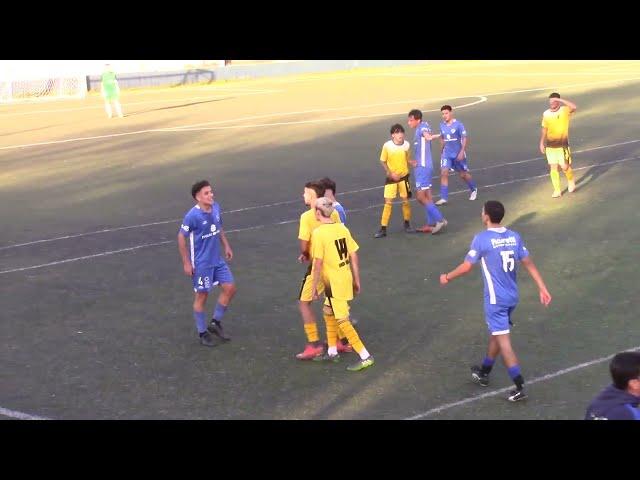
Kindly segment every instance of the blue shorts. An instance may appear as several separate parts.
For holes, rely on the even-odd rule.
[[[431,188],[432,184],[432,177],[433,175],[432,168],[428,167],[416,166],[418,167],[414,167],[414,173],[416,190],[425,190]]]
[[[192,277],[194,292],[209,292],[215,285],[229,283],[234,283],[234,279],[231,271],[225,262],[221,262],[216,267],[200,267],[196,266]]]
[[[456,160],[456,156],[447,156],[443,155],[441,158],[441,169],[452,169],[459,172],[463,171],[468,172],[469,170],[467,163],[467,159],[465,154],[465,158],[461,161]]]
[[[510,333],[510,327],[512,324],[511,315],[517,306],[511,306],[493,305],[485,301],[484,307],[485,313],[485,318],[489,331],[493,335],[498,335]]]

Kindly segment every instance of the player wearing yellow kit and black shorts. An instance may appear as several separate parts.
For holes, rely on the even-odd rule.
[[[552,93],[549,97],[550,108],[544,112],[541,124],[542,129],[539,148],[541,153],[545,155],[550,168],[550,176],[554,190],[551,197],[556,198],[561,197],[560,177],[558,166],[560,166],[565,174],[568,184],[568,192],[572,193],[575,189],[575,183],[571,165],[572,161],[569,143],[569,129],[570,117],[577,109],[576,105],[569,101],[561,98],[558,93]]]
[[[392,201],[399,195],[402,200],[402,209],[404,221],[404,230],[408,233],[413,233],[416,231],[410,226],[411,212],[409,201],[412,193],[409,181],[409,160],[410,144],[404,138],[404,128],[399,124],[395,124],[391,126],[390,132],[392,139],[384,144],[381,153],[380,160],[386,174],[386,180],[384,190],[384,197],[385,203],[382,214],[380,230],[373,236],[376,238],[386,237],[387,228],[392,212]]]
[[[295,356],[300,360],[310,360],[323,354],[324,348],[319,338],[316,318],[311,306],[312,299],[311,281],[312,265],[310,264],[303,278],[298,295],[298,303],[304,326],[307,342],[304,351]],[[325,186],[318,181],[312,181],[305,184],[303,195],[304,201],[311,208],[300,216],[300,221],[298,238],[300,245],[300,254],[298,258],[299,262],[310,262],[311,243],[312,233],[320,224],[315,215],[314,205],[317,198],[323,196]],[[340,222],[338,211],[333,213],[332,220]]]
[[[323,359],[331,361],[339,361],[336,338],[337,329],[342,329],[350,344],[360,357],[358,362],[346,368],[351,371],[359,371],[374,364],[374,360],[363,344],[349,318],[349,302],[360,289],[359,266],[357,252],[358,246],[347,227],[331,218],[335,211],[333,203],[329,198],[321,197],[315,202],[315,217],[322,224],[313,231],[311,255],[313,268],[312,279],[312,287],[313,298],[317,299],[322,290],[325,294],[324,317],[327,330],[328,351]]]

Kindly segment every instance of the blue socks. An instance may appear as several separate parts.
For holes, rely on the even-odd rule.
[[[222,305],[218,302],[216,305],[213,315],[213,317],[216,321],[221,322],[222,318],[228,307],[229,306],[224,306]]]
[[[430,216],[430,218],[435,220],[435,222],[440,222],[443,220],[443,216],[437,207],[432,203],[429,203],[426,205],[427,215],[428,220]],[[428,221],[427,224],[431,224]]]
[[[196,322],[196,326],[199,334],[200,334],[204,333],[207,329],[206,322],[206,317],[205,312],[200,312],[194,311],[193,314],[194,314],[194,318]]]

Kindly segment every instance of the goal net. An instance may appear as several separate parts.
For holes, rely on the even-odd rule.
[[[0,79],[0,103],[31,101],[37,101],[52,100],[68,98],[82,98],[86,96],[87,87],[86,82],[86,76],[82,75],[76,75],[74,76],[58,76],[30,79]]]

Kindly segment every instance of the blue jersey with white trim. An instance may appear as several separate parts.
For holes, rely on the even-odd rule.
[[[193,267],[203,268],[216,266],[225,261],[220,257],[220,242],[218,236],[223,226],[219,205],[214,201],[211,212],[205,212],[197,205],[192,208],[185,216],[180,229],[180,233],[184,236],[190,238],[190,253],[191,263]]]
[[[343,224],[346,224],[346,212],[344,208],[340,203],[336,201],[337,202],[333,202],[333,206],[336,211],[338,212],[340,219]]]
[[[433,133],[427,121],[423,121],[417,125],[413,141],[413,159],[419,162],[417,166],[424,167],[433,168],[431,145],[431,140],[427,141],[423,136],[423,132]]]
[[[462,138],[467,136],[466,130],[463,124],[455,118],[451,124],[447,126],[446,122],[440,122],[440,129],[441,137],[444,142],[444,148],[443,155],[449,159],[458,155],[462,147]]]
[[[490,304],[505,306],[516,306],[519,298],[518,292],[516,263],[530,255],[518,233],[503,227],[498,228],[490,228],[476,235],[471,244],[470,249],[466,256],[465,260],[473,264],[480,262],[484,284],[484,292],[485,300]]]

